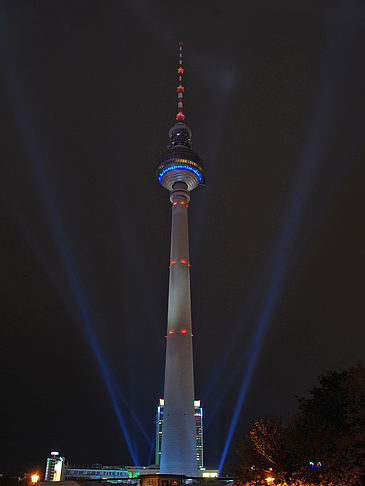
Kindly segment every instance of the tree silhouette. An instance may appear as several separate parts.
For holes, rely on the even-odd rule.
[[[365,372],[364,366],[356,365],[346,370],[330,371],[318,378],[318,385],[310,389],[310,398],[298,398],[299,408],[298,413],[282,421],[274,417],[265,417],[256,421],[250,431],[240,442],[237,450],[240,461],[237,471],[240,484],[267,484],[265,480],[268,476],[275,477],[276,483],[333,485],[340,486],[360,486],[365,484]]]

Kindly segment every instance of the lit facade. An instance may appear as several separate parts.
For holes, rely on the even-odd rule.
[[[62,481],[64,477],[64,466],[65,458],[60,456],[58,452],[51,452],[50,457],[47,458],[46,464],[45,477],[45,481]]]
[[[142,476],[158,474],[160,469],[158,465],[152,465],[148,466],[125,466],[126,471],[128,472],[129,478],[134,478]]]
[[[127,470],[121,468],[109,466],[102,466],[98,467],[94,466],[87,466],[79,467],[65,466],[64,479],[69,480],[88,479],[92,480],[103,479],[111,480],[124,479],[129,478],[129,474]]]
[[[196,449],[197,461],[199,469],[204,468],[203,457],[203,410],[200,403],[200,400],[194,400],[194,415],[195,419],[196,439]]]
[[[200,405],[200,400],[195,400],[194,403],[195,430],[196,438],[196,456],[199,470],[203,468],[203,411]],[[160,399],[157,409],[156,416],[156,437],[155,456],[155,460],[156,466],[160,464],[161,455],[162,435],[163,414],[164,410],[164,399]]]

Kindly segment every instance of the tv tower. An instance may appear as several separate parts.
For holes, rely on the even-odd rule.
[[[188,231],[188,206],[191,191],[204,181],[203,168],[199,157],[191,148],[192,131],[184,122],[185,116],[183,112],[183,71],[182,43],[179,43],[179,53],[176,124],[170,129],[167,150],[162,156],[156,172],[160,184],[169,191],[172,205],[172,218],[167,334],[164,392],[164,412],[162,430],[162,444],[160,468],[160,474],[179,474],[194,477],[198,476],[196,434],[194,412],[194,385],[190,285],[190,273]]]

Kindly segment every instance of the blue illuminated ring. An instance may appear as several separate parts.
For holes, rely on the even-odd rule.
[[[161,180],[163,176],[163,175],[169,171],[177,169],[184,169],[193,172],[198,178],[200,184],[202,180],[202,176],[200,172],[196,169],[192,167],[187,165],[183,165],[179,164],[180,165],[175,165],[169,166],[165,168],[159,173],[158,178],[158,179],[161,184]]]

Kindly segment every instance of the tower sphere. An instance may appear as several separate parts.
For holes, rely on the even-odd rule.
[[[172,191],[173,187],[176,182],[183,182],[187,185],[187,190],[191,191],[196,188],[199,184],[204,184],[205,182],[203,167],[200,158],[191,148],[191,138],[192,134],[191,129],[182,122],[178,122],[170,129],[169,134],[170,139],[167,150],[161,157],[156,173],[159,181],[167,190]]]

